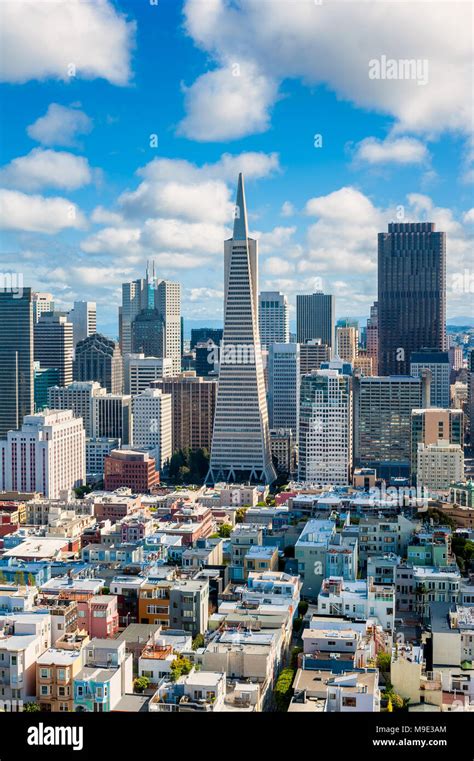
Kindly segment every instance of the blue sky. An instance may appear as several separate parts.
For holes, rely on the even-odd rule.
[[[328,2],[320,6],[312,0],[299,0],[291,6],[278,0],[157,0],[69,0],[31,4],[24,0],[2,2],[2,51],[0,69],[2,111],[0,190],[2,221],[0,271],[20,270],[25,284],[54,294],[59,306],[66,308],[77,298],[97,300],[99,327],[114,336],[121,282],[142,275],[147,258],[155,258],[158,275],[182,282],[184,318],[219,319],[222,313],[222,240],[229,235],[237,171],[245,171],[251,233],[260,240],[260,288],[284,290],[294,306],[296,293],[319,289],[336,294],[337,315],[366,316],[376,293],[376,235],[392,219],[434,221],[448,233],[448,316],[467,315],[472,308],[472,225],[474,218],[472,187],[471,5],[466,3]],[[395,68],[396,78],[373,80],[368,77],[369,60],[410,58],[426,64],[427,82],[420,82],[421,68],[409,78]]]

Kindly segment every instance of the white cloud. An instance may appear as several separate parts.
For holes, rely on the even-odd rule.
[[[282,204],[281,211],[281,216],[286,217],[292,216],[295,214],[295,210],[293,205],[290,201],[286,201]]]
[[[78,109],[66,107],[56,103],[51,103],[45,115],[39,118],[32,124],[27,127],[27,132],[30,137],[44,145],[51,146],[64,146],[68,147],[76,145],[76,136],[87,134],[92,130],[92,121],[84,112]]]
[[[269,124],[269,110],[277,95],[277,85],[272,78],[263,74],[249,61],[244,64],[236,63],[237,70],[231,62],[225,67],[201,75],[190,87],[185,89],[185,102],[187,114],[179,126],[178,133],[195,140],[206,142],[234,139],[247,135],[267,131]]]
[[[222,251],[223,241],[226,236],[225,228],[204,222],[200,223],[189,223],[174,219],[148,219],[145,224],[141,238],[142,245],[151,250],[169,249],[179,251],[195,251],[206,254],[216,254]]]
[[[3,229],[54,234],[65,228],[81,228],[85,226],[85,218],[78,208],[66,199],[58,197],[50,197],[46,198],[38,195],[27,195],[18,191],[0,190],[0,225]]]
[[[380,3],[343,2],[318,4],[310,1],[293,3],[289,14],[288,4],[277,0],[247,0],[238,5],[221,0],[204,3],[200,0],[187,0],[185,6],[186,29],[195,42],[220,68],[200,76],[187,92],[185,100],[187,115],[181,125],[186,134],[202,140],[232,139],[268,129],[271,108],[278,96],[278,88],[285,79],[298,79],[310,87],[324,83],[340,97],[360,107],[392,116],[399,131],[433,135],[449,130],[469,134],[472,127],[471,103],[472,11],[470,3],[454,1],[432,5],[386,0],[381,13]],[[396,60],[413,59],[428,62],[428,82],[422,85],[411,79],[369,79],[369,61],[383,57]],[[242,64],[242,77],[232,77],[233,62]]]
[[[370,164],[382,164],[391,163],[404,165],[411,164],[417,164],[425,162],[428,158],[428,152],[426,146],[420,141],[416,139],[407,137],[402,137],[397,139],[389,138],[383,141],[377,139],[373,137],[369,137],[359,143],[356,147],[355,159],[366,162]]]
[[[127,22],[125,16],[118,13],[108,0],[97,0],[93,2],[74,0],[66,2],[39,2],[35,0],[4,0],[0,5],[0,46],[2,50],[0,61],[0,81],[12,83],[23,83],[31,80],[58,79],[68,82],[74,77],[86,79],[103,78],[116,85],[126,85],[130,78],[130,59],[135,29],[135,22]]]
[[[91,221],[96,224],[114,225],[119,226],[123,223],[123,219],[120,214],[106,209],[100,205],[94,209],[91,215]]]
[[[88,161],[84,158],[65,152],[58,152],[47,149],[35,148],[27,155],[13,159],[10,163],[0,170],[0,183],[9,187],[32,191],[48,187],[53,187],[66,190],[74,190],[90,183],[92,176]]]
[[[464,213],[463,217],[463,221],[466,223],[474,223],[474,208],[470,209]]]
[[[264,260],[262,267],[264,273],[268,275],[277,276],[288,274],[294,272],[294,265],[286,259],[282,257],[272,256]]]
[[[151,183],[144,181],[135,191],[122,193],[118,202],[123,213],[129,217],[154,216],[181,218],[193,221],[205,220],[212,223],[218,223],[232,218],[233,206],[230,200],[230,192],[226,185],[219,181],[212,181],[193,184],[188,184],[176,182],[158,183]]]
[[[275,248],[288,247],[292,237],[296,231],[296,227],[290,227],[278,226],[267,232],[258,232],[250,233],[252,236],[257,238],[259,242],[259,249],[262,254]]]
[[[119,228],[107,227],[90,236],[82,241],[81,248],[84,252],[92,254],[107,254],[112,256],[116,255],[120,256],[124,255],[133,256],[139,252],[140,228]]]

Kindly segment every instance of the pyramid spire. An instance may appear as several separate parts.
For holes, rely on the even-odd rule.
[[[234,218],[233,239],[240,240],[245,240],[248,238],[247,219],[246,205],[245,200],[244,181],[243,174],[239,172],[235,210],[234,211]]]

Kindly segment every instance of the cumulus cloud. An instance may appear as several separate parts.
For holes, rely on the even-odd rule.
[[[65,152],[58,152],[47,149],[35,148],[28,155],[16,158],[0,170],[0,183],[9,187],[32,191],[48,187],[52,187],[67,190],[74,190],[90,183],[93,177],[87,159]]]
[[[253,65],[248,62],[244,64],[229,64],[224,67],[201,75],[191,87],[185,89],[185,102],[187,114],[178,127],[178,133],[195,140],[208,142],[240,138],[246,135],[264,132],[269,128],[270,108],[277,96],[277,84],[272,78],[263,74]]]
[[[433,135],[449,130],[469,134],[472,123],[470,99],[472,42],[471,36],[472,10],[469,3],[455,0],[449,3],[438,3],[428,14],[426,3],[403,3],[393,0],[384,3],[382,13],[379,3],[346,2],[317,4],[310,0],[293,3],[289,14],[287,4],[277,0],[246,0],[237,4],[222,0],[213,0],[204,4],[199,0],[185,0],[185,22],[187,31],[194,41],[216,64],[216,69],[200,76],[185,93],[187,114],[180,127],[185,134],[201,140],[233,139],[264,130],[269,127],[271,109],[278,96],[279,88],[286,79],[298,79],[308,86],[325,84],[340,98],[352,102],[357,106],[390,115],[399,131]],[[419,85],[417,79],[369,79],[369,62],[383,57],[397,61],[408,59],[427,63],[427,82]],[[235,63],[242,65],[241,77],[233,76]]]
[[[80,135],[88,134],[92,129],[92,121],[87,114],[79,109],[67,107],[56,103],[51,103],[48,108],[46,114],[27,127],[27,132],[30,137],[35,140],[46,146],[59,146],[70,147],[76,145],[76,138]]]
[[[39,195],[28,195],[21,192],[2,189],[0,193],[0,225],[1,229],[54,234],[66,228],[83,228],[85,224],[85,218],[79,209],[67,199],[56,197],[43,197]]]
[[[290,201],[286,201],[282,204],[281,211],[281,216],[286,217],[292,216],[295,214],[295,210],[293,205]]]
[[[379,164],[398,164],[403,165],[424,163],[428,158],[428,152],[426,146],[420,141],[414,138],[405,137],[401,137],[397,139],[389,138],[383,141],[377,139],[373,137],[369,137],[362,141],[356,146],[355,159],[372,165]]]
[[[73,0],[66,2],[38,2],[34,0],[4,0],[0,5],[0,45],[2,52],[0,59],[0,81],[12,83],[22,83],[32,80],[58,79],[67,82],[76,77],[84,79],[103,78],[116,85],[126,85],[131,77],[130,62],[136,25],[117,12],[113,5],[107,0],[88,2]]]

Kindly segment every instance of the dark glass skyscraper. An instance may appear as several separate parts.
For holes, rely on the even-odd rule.
[[[96,333],[79,342],[76,347],[74,366],[74,380],[83,381],[97,381],[111,394],[121,394],[123,386],[123,374],[122,357],[118,343],[100,334]]]
[[[446,270],[446,233],[435,231],[435,224],[430,222],[416,223],[389,223],[388,232],[378,234],[378,332],[379,350],[378,354],[379,372],[380,376],[410,374],[410,354],[426,347],[441,351],[445,348]]]
[[[33,314],[32,293],[30,287],[16,290],[4,288],[0,288],[0,439],[5,439],[8,431],[18,429],[21,425],[23,417],[34,412],[33,338]]]
[[[313,294],[297,295],[296,299],[297,319],[297,342],[302,344],[314,339],[321,339],[322,344],[330,346],[333,353],[335,349],[335,296],[318,292]]]

